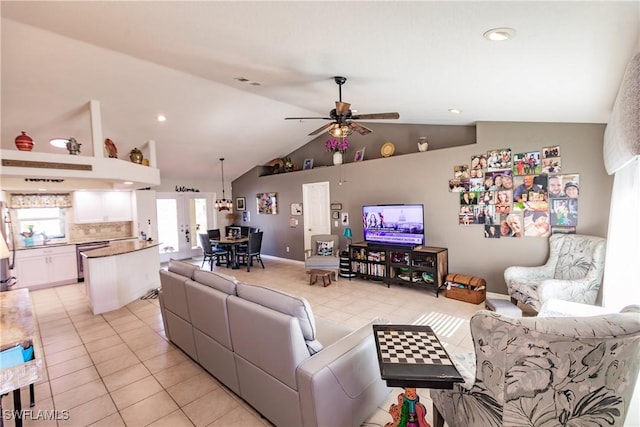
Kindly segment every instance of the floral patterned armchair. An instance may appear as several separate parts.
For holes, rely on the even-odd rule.
[[[619,313],[587,317],[528,317],[515,319],[497,313],[481,310],[473,316],[470,323],[475,352],[462,355],[453,355],[452,359],[467,382],[453,386],[453,390],[430,390],[434,408],[434,427],[442,427],[444,419],[450,427],[476,426],[480,427],[501,426],[576,426],[623,425],[634,389],[640,363],[640,306],[628,306]]]
[[[513,303],[521,302],[539,311],[545,301],[552,298],[593,305],[595,303],[604,272],[606,240],[599,237],[574,234],[554,234],[549,238],[550,250],[548,261],[542,266],[536,267],[527,267],[515,266],[505,269],[504,276],[510,298]]]

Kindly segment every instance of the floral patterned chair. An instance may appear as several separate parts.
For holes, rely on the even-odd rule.
[[[606,246],[606,240],[599,237],[574,234],[554,234],[549,239],[550,249],[549,258],[543,266],[531,267],[512,266],[505,269],[504,276],[511,301],[515,304],[519,301],[539,311],[545,301],[552,298],[586,304],[595,304],[599,288],[602,281],[604,270]]]
[[[586,317],[537,317],[513,318],[483,310],[476,313],[471,319],[470,325],[475,352],[451,357],[466,381],[462,384],[456,384],[452,390],[430,390],[434,411],[434,427],[442,427],[444,420],[452,427],[475,426],[481,427],[500,426],[576,426],[623,425],[634,389],[640,363],[640,305],[625,307],[620,313]]]

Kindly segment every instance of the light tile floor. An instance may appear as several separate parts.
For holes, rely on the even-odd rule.
[[[35,386],[36,407],[28,409],[28,387],[22,389],[23,408],[33,411],[24,421],[24,426],[228,426],[259,427],[272,425],[166,339],[157,299],[137,300],[119,310],[99,315],[93,315],[84,292],[84,283],[30,291],[39,331],[35,344],[41,346],[45,365],[44,376]],[[431,325],[449,352],[453,353],[473,350],[469,329],[469,319],[481,306],[445,298],[442,292],[438,299],[433,291],[405,286],[387,286],[378,282],[341,278],[327,287],[309,286],[302,263],[264,257],[265,268],[230,270],[219,266],[222,272],[235,275],[239,280],[272,287],[306,298],[317,316],[356,328],[376,317],[383,317],[395,323],[418,323]],[[395,390],[363,426],[382,426],[392,420],[386,410],[395,401],[399,390]],[[5,426],[12,427],[14,422],[7,413],[13,408],[12,393],[2,399]],[[428,422],[431,417],[431,403],[427,389],[418,391],[428,411]],[[193,259],[193,263],[199,265],[201,260]]]

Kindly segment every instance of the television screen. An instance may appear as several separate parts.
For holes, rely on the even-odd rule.
[[[362,213],[364,236],[364,240],[368,242],[382,243],[393,245],[423,245],[425,240],[424,231],[424,216],[422,204],[414,204],[410,205],[364,205]]]

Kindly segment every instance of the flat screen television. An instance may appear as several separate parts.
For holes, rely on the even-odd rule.
[[[394,245],[423,245],[425,240],[424,229],[424,209],[422,204],[399,204],[397,205],[365,205],[362,209],[362,214],[364,237],[365,242],[380,243]]]

